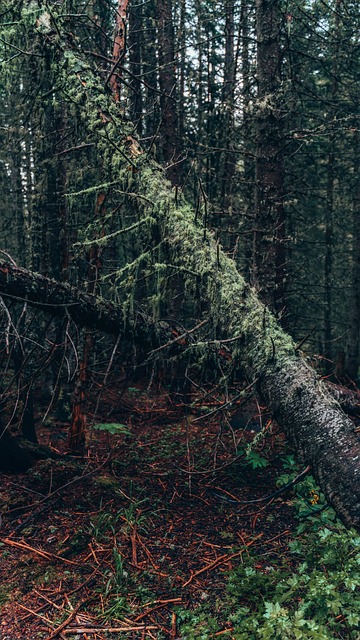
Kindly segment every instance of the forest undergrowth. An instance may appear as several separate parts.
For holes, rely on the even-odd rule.
[[[190,409],[167,390],[137,382],[123,393],[115,379],[102,397],[96,428],[90,430],[85,458],[66,455],[66,416],[49,419],[39,427],[40,440],[60,454],[57,459],[40,460],[26,475],[1,475],[2,526],[0,533],[0,640],[61,640],[150,639],[206,640],[216,638],[243,639],[360,638],[360,602],[359,589],[360,537],[339,524],[310,474],[282,494],[263,500],[301,472],[276,425],[260,415],[256,401],[246,408],[250,419],[234,429],[214,405],[195,400]]]

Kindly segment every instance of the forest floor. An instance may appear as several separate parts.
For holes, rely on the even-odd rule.
[[[100,416],[104,423],[124,425],[118,435],[97,429],[91,430],[85,458],[64,456],[54,460],[39,460],[27,474],[15,476],[1,475],[2,526],[0,532],[0,640],[66,639],[103,640],[111,638],[232,638],[232,624],[222,603],[228,596],[228,576],[251,557],[258,569],[266,574],[274,563],[290,568],[294,561],[288,545],[295,535],[297,524],[291,491],[270,500],[245,504],[238,502],[263,498],[277,489],[276,480],[284,471],[281,459],[288,454],[283,436],[277,427],[269,423],[255,450],[252,465],[244,460],[244,448],[255,436],[247,429],[233,431],[213,406],[196,406],[188,411],[163,389],[149,390],[139,382],[122,394],[115,385],[102,396]],[[39,429],[39,440],[62,453],[66,450],[67,423],[48,419]],[[212,632],[209,626],[213,616],[218,620]],[[246,411],[259,412],[254,402]],[[193,624],[193,633],[182,631]]]

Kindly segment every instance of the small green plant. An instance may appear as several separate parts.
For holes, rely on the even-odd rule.
[[[253,450],[249,450],[246,455],[246,460],[248,463],[253,469],[262,468],[266,467],[268,465],[268,461],[262,456],[257,452]]]
[[[128,574],[124,568],[123,560],[121,555],[116,545],[113,549],[113,564],[114,568],[113,575],[115,584],[117,588],[123,587],[127,580]]]
[[[90,521],[89,528],[89,533],[95,540],[100,541],[108,538],[115,535],[115,530],[116,516],[113,515],[107,512],[101,512],[95,519]]]
[[[140,530],[146,531],[146,527],[145,525],[147,519],[145,515],[141,513],[140,505],[147,500],[143,500],[139,501],[135,501],[131,502],[129,506],[120,513],[119,516],[124,522],[123,529],[125,534],[128,534],[135,529]]]
[[[110,599],[110,603],[104,611],[103,614],[105,620],[114,619],[121,619],[124,615],[128,615],[130,612],[130,608],[128,604],[126,596],[122,596],[117,593]]]
[[[125,424],[117,423],[98,423],[93,426],[93,429],[100,431],[106,432],[112,435],[130,435],[130,432],[128,428]]]
[[[4,605],[10,600],[11,590],[11,589],[12,588],[3,586],[1,587],[0,588],[0,611]]]
[[[181,631],[181,638],[188,640],[209,640],[216,637],[221,628],[217,620],[211,615],[206,605],[194,612],[181,609],[177,610],[177,618],[179,627]]]

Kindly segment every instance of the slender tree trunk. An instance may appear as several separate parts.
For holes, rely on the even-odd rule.
[[[223,133],[223,145],[224,150],[223,173],[221,183],[221,202],[224,213],[228,216],[231,225],[232,211],[233,181],[234,180],[236,157],[234,152],[235,144],[235,104],[234,100],[236,69],[235,50],[235,21],[234,17],[235,7],[235,0],[226,0],[225,7],[225,49],[224,72],[224,81],[222,91],[222,107],[224,111],[223,125],[222,129]]]
[[[281,54],[279,37],[281,21],[280,0],[256,0],[257,64],[258,96],[256,107],[257,146],[256,153],[256,187],[254,249],[254,266],[255,280],[262,299],[277,313],[282,313],[285,302],[285,287],[286,267],[285,244],[284,178],[283,155],[283,122],[284,114],[279,103]]]
[[[142,30],[143,20],[141,4],[136,3],[134,7],[131,5],[129,13],[129,62],[131,74],[130,114],[130,118],[136,127],[137,133],[141,138],[143,131],[143,105],[141,77],[142,71],[143,35]]]
[[[186,27],[186,0],[180,0],[180,7],[179,33],[177,43],[180,50],[179,55],[179,83],[178,100],[179,104],[178,121],[178,134],[179,140],[178,149],[179,153],[183,153],[185,146],[185,124],[186,120],[184,103],[185,97],[186,61],[187,55],[185,31]]]
[[[251,22],[250,9],[248,0],[242,0],[241,5],[241,14],[240,18],[241,26],[241,72],[243,88],[241,93],[242,121],[243,158],[242,189],[242,218],[239,220],[241,237],[243,238],[243,243],[240,249],[240,259],[241,271],[248,280],[254,284],[253,269],[253,248],[251,239],[254,235],[255,222],[254,218],[255,186],[255,167],[254,134],[252,120],[250,113],[250,108],[252,97],[251,85],[250,44]]]
[[[113,66],[110,73],[109,82],[112,92],[117,102],[119,102],[121,93],[121,84],[120,80],[121,76],[121,66],[125,58],[126,52],[127,20],[127,13],[129,0],[118,0],[116,15],[115,34],[114,39],[112,56],[113,60]]]
[[[197,102],[197,130],[200,134],[204,128],[205,118],[204,99],[205,101],[204,90],[204,61],[205,57],[204,52],[202,25],[201,3],[200,0],[196,0],[195,6],[196,14],[196,38],[198,43],[197,58],[197,76],[196,80]],[[199,153],[199,148],[195,146],[196,167],[194,185],[194,202],[199,198],[198,192],[199,184],[199,180],[202,180],[205,163],[203,159],[203,153]]]
[[[360,160],[360,139],[359,130],[354,131],[354,169],[355,183],[353,186],[353,208],[352,253],[352,274],[351,293],[349,315],[349,329],[347,342],[346,359],[346,374],[353,380],[358,381],[360,362],[360,176],[359,172]]]
[[[333,254],[334,232],[333,215],[334,217],[334,175],[335,153],[335,137],[332,132],[330,135],[330,146],[328,158],[327,175],[327,201],[325,217],[325,250],[324,273],[324,355],[326,360],[325,367],[327,371],[333,370],[334,366],[333,357],[333,328],[332,297],[333,279],[334,275],[333,270]]]
[[[324,272],[324,354],[326,361],[326,369],[330,370],[334,368],[333,338],[333,287],[334,273],[333,269],[334,257],[334,209],[335,205],[334,201],[335,179],[336,147],[336,136],[333,130],[329,135],[329,148],[327,168],[327,184],[326,195],[327,199],[325,217],[325,249]],[[338,60],[340,37],[340,22],[341,0],[336,0],[336,5],[334,13],[334,24],[332,36],[332,45],[333,49],[332,53],[331,76],[330,94],[328,98],[329,102],[329,120],[333,121],[336,117],[338,98]]]
[[[82,451],[85,445],[86,434],[87,430],[87,417],[85,409],[86,390],[89,374],[89,364],[93,347],[93,342],[92,331],[87,327],[82,338],[81,356],[79,359],[79,365],[73,398],[72,413],[68,442],[70,450],[77,451]],[[95,242],[87,253],[88,270],[87,279],[88,283],[87,288],[87,293],[91,295],[95,295],[97,287],[102,264],[100,251]],[[96,197],[95,220],[102,220],[104,214],[105,194],[101,192]]]
[[[167,175],[173,185],[179,185],[181,181],[181,167],[176,163],[179,159],[178,148],[178,127],[177,100],[177,82],[175,68],[174,31],[172,12],[172,0],[157,0],[158,32],[159,58],[159,85],[161,93],[160,99],[161,115],[162,124],[160,129],[161,133],[161,157],[167,168]]]
[[[143,51],[147,53],[143,58],[143,73],[146,81],[144,103],[144,135],[148,140],[149,152],[151,151],[156,158],[158,156],[157,152],[158,134],[160,116],[159,112],[158,91],[158,79],[157,68],[158,64],[157,53],[156,5],[155,1],[150,3],[145,3],[142,8],[143,12],[143,31],[142,35],[143,45]]]

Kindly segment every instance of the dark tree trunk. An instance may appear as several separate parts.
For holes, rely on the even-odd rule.
[[[0,262],[0,291],[5,295],[26,300],[43,310],[47,310],[53,314],[62,316],[68,314],[76,323],[110,333],[118,333],[119,327],[119,312],[123,320],[123,316],[119,309],[111,303],[106,301],[100,297],[88,294],[66,283],[60,283],[40,275],[4,262]]]
[[[243,205],[241,215],[239,222],[240,238],[243,237],[243,244],[240,251],[239,261],[241,266],[241,271],[250,282],[253,277],[252,271],[253,261],[252,257],[253,249],[251,240],[254,234],[255,170],[254,134],[252,120],[250,113],[250,107],[252,98],[251,75],[251,52],[250,48],[251,16],[248,0],[242,0],[241,5],[241,14],[240,18],[241,26],[240,34],[241,38],[241,71],[243,86],[241,98],[242,116],[242,136],[244,148],[244,154],[241,192]]]
[[[176,100],[177,94],[175,66],[174,28],[172,14],[172,0],[157,0],[158,32],[159,56],[159,85],[161,93],[160,99],[161,115],[161,158],[167,168],[167,175],[173,185],[180,185],[180,168],[177,164],[178,159],[178,118]]]
[[[112,92],[116,101],[119,102],[121,93],[121,66],[124,61],[126,53],[126,45],[127,13],[129,0],[118,0],[116,12],[116,21],[112,55],[113,59],[113,66],[110,73],[109,82]]]
[[[142,5],[135,2],[135,6],[130,5],[129,18],[129,60],[131,75],[130,114],[130,118],[136,127],[137,133],[141,137],[143,130],[143,103],[141,77],[142,71],[142,53],[143,49],[142,18]]]
[[[354,131],[354,169],[353,204],[352,257],[352,289],[350,301],[349,318],[349,329],[347,341],[346,362],[346,374],[353,380],[357,381],[359,376],[360,356],[360,177],[359,173],[360,153],[360,139],[359,130]]]
[[[255,280],[263,300],[274,311],[281,314],[285,301],[285,278],[286,274],[285,249],[284,177],[283,158],[283,124],[284,116],[279,97],[281,60],[280,37],[281,14],[279,0],[257,0],[256,7],[257,61],[258,97],[256,105],[256,126],[257,130],[256,159],[256,188],[255,213],[254,251],[253,255]]]
[[[334,222],[335,206],[336,154],[336,136],[334,131],[330,131],[329,138],[329,147],[327,163],[327,182],[326,195],[327,199],[325,217],[325,248],[324,271],[324,345],[325,367],[328,372],[334,369],[333,330],[333,290],[334,268]],[[336,9],[334,12],[334,23],[333,32],[331,36],[332,42],[332,49],[331,80],[328,101],[328,117],[330,122],[336,119],[338,98],[338,86],[339,78],[338,59],[341,34],[340,29],[340,17],[341,13],[340,0],[336,0]]]
[[[235,22],[234,18],[235,4],[235,0],[227,0],[225,4],[225,48],[224,81],[222,92],[222,107],[224,111],[223,124],[223,140],[224,156],[221,185],[221,202],[224,212],[228,217],[231,226],[232,208],[233,182],[235,173],[236,157],[234,152],[235,144],[235,102],[234,98],[236,69],[235,50]]]

